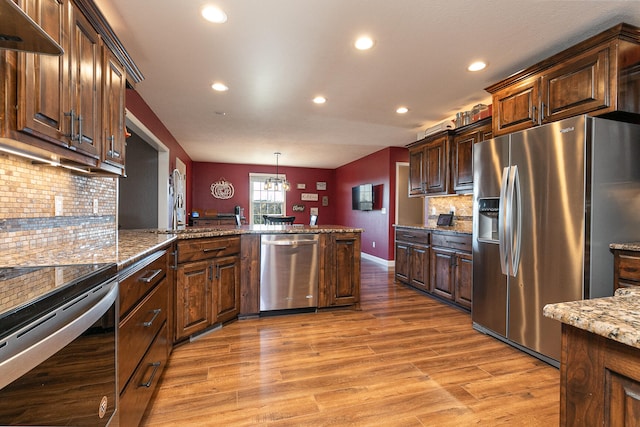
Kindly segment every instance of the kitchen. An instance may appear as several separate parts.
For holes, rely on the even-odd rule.
[[[3,157],[3,166],[11,172],[6,173],[8,186],[6,193],[16,195],[2,202],[7,214],[3,221],[3,230],[11,230],[11,239],[3,250],[3,258],[13,265],[40,265],[55,262],[56,256],[66,259],[79,255],[76,251],[65,252],[64,248],[71,247],[82,250],[80,260],[115,258],[115,237],[112,231],[116,228],[118,209],[116,196],[118,187],[114,178],[90,178],[23,162],[11,156]],[[315,190],[320,193],[327,191],[330,209],[325,216],[333,219],[332,223],[342,224],[347,227],[366,229],[362,236],[363,253],[372,255],[373,260],[387,262],[393,259],[393,235],[395,180],[395,163],[408,160],[403,146],[413,141],[407,138],[400,146],[384,148],[336,168],[333,179],[310,177],[303,182],[308,189],[316,189],[318,182],[326,182],[328,190]],[[176,163],[176,157],[187,163],[187,186],[199,185],[193,174],[198,166],[189,161],[189,156],[140,96],[132,89],[128,89],[126,99],[128,112],[139,120],[142,116],[144,122],[169,150],[169,171]],[[350,209],[350,191],[353,186],[368,182],[379,183],[381,179],[374,174],[382,174],[386,214],[355,212]],[[266,173],[274,171],[270,160],[263,161],[261,168]],[[459,199],[450,198],[450,202],[442,201],[443,209],[447,209]],[[287,165],[282,167],[287,175],[293,174],[294,166]],[[3,55],[3,69],[13,56]],[[198,208],[187,198],[187,210]],[[433,209],[439,201],[431,201],[429,207]],[[455,210],[463,213],[465,205]],[[370,165],[386,165],[378,169]],[[262,156],[270,156],[274,149]],[[433,214],[428,208],[430,218],[438,213]],[[236,187],[243,187],[236,181]]]

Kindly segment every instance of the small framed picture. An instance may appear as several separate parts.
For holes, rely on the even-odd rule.
[[[297,189],[306,189],[306,184],[302,183],[298,183],[297,185]]]
[[[316,193],[302,193],[301,196],[301,200],[304,201],[318,201],[318,194]]]
[[[326,190],[326,182],[316,182],[316,190]]]

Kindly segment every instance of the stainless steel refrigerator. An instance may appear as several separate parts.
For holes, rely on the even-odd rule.
[[[490,334],[558,367],[561,343],[560,323],[543,316],[542,310],[545,304],[613,295],[613,256],[609,249],[610,242],[640,241],[640,126],[605,119],[579,116],[479,143],[474,146],[473,289],[472,321],[475,329]]]

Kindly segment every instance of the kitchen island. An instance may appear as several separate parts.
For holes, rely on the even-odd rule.
[[[617,289],[615,296],[609,297],[546,305],[543,311],[545,316],[562,322],[560,426],[640,425],[640,289]]]
[[[119,264],[124,265],[151,252],[168,243],[176,247],[168,253],[170,257],[173,310],[172,340],[176,343],[215,328],[230,320],[260,315],[260,239],[263,234],[318,234],[319,255],[318,264],[318,309],[337,307],[359,308],[360,280],[360,236],[363,229],[334,225],[246,225],[242,226],[190,227],[175,230],[156,229],[120,231],[118,241]]]

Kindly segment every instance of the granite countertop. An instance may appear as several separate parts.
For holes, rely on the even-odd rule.
[[[470,235],[472,234],[472,230],[469,229],[467,225],[461,224],[463,225],[457,224],[454,220],[454,225],[450,226],[444,226],[417,224],[406,225],[394,224],[394,228],[404,228],[424,230],[450,232],[450,233]]]
[[[640,242],[631,242],[627,243],[613,243],[609,245],[610,249],[619,250],[636,251],[640,252]]]
[[[241,226],[227,225],[223,225],[212,227],[202,227],[196,226],[183,228],[175,230],[167,229],[159,229],[137,230],[153,234],[166,234],[175,235],[178,240],[208,237],[249,234],[286,234],[309,233],[317,234],[322,233],[349,232],[363,232],[363,228],[358,228],[336,225],[295,225],[245,225]]]
[[[170,244],[178,238],[173,234],[161,233],[153,233],[131,230],[119,230],[118,235],[117,262],[119,271],[151,254],[170,245]]]
[[[615,296],[546,305],[542,311],[545,316],[575,327],[633,347],[640,348],[640,289],[628,288],[623,288],[616,291]]]

